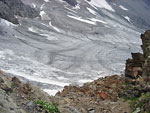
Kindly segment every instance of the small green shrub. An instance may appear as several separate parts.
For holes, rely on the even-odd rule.
[[[143,93],[140,97],[132,99],[131,100],[130,105],[133,111],[133,113],[150,113],[150,93]]]
[[[36,100],[36,102],[35,103],[40,105],[47,111],[51,113],[60,113],[60,112],[57,106],[54,104],[42,101],[43,100]]]

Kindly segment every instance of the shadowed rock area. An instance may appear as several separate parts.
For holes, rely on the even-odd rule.
[[[72,6],[76,6],[77,5],[77,1],[75,0],[62,0],[64,1],[68,3],[68,4]]]
[[[29,6],[28,6],[24,4],[23,4],[21,0],[0,0],[0,18],[6,19],[7,20],[15,24],[18,24],[18,21],[16,17],[14,16],[17,15],[23,17],[25,17],[34,18],[38,16],[38,12],[34,9]]]

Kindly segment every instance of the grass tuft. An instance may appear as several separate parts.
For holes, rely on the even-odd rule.
[[[43,100],[36,100],[36,102],[35,103],[42,106],[45,110],[51,113],[60,113],[60,112],[57,106],[55,105],[57,104],[54,104],[42,101]]]

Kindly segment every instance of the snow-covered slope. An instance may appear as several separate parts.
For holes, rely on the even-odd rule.
[[[137,52],[141,51],[139,47],[140,43],[141,44],[139,36],[141,32],[150,27],[150,16],[149,9],[150,11],[149,1],[145,0],[89,0],[45,0],[22,0],[25,4],[29,5],[39,11],[39,17],[33,19],[27,18],[17,17],[19,21],[20,25],[14,25],[9,22],[5,20],[0,19],[0,68],[8,72],[25,78],[31,81],[35,84],[40,86],[46,91],[50,93],[54,93],[65,85],[72,84],[80,84],[97,78],[103,76],[115,74],[119,74],[124,71],[125,60],[129,57],[131,52]]]

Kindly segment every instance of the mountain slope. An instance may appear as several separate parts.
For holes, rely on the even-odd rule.
[[[1,19],[0,24],[1,35],[0,36],[0,67],[7,72],[12,74],[17,75],[31,81],[32,83],[41,87],[47,92],[54,93],[65,85],[72,84],[81,84],[87,81],[90,81],[99,77],[108,75],[117,74],[124,70],[125,60],[129,57],[131,52],[141,51],[140,46],[141,42],[139,38],[139,34],[149,27],[150,19],[149,8],[148,1],[138,0],[127,0],[129,1],[121,0],[104,0],[100,1],[92,0],[91,1],[81,0],[76,1],[74,0],[67,0],[63,1],[59,0],[22,0],[23,4],[29,5],[39,12],[39,16],[33,19],[17,16],[20,25],[14,25],[6,21]]]

